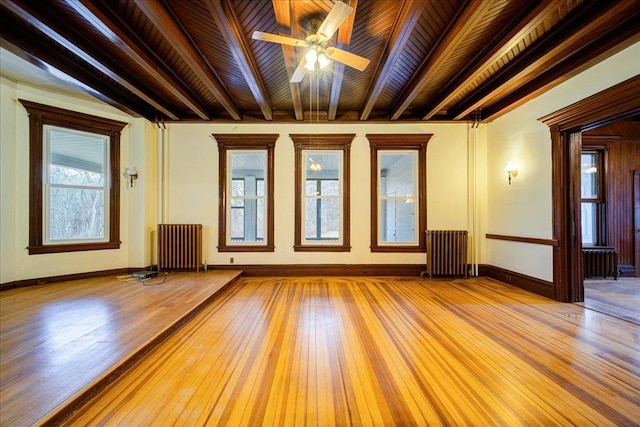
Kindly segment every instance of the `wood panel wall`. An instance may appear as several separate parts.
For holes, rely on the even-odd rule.
[[[606,215],[606,246],[613,246],[617,249],[619,266],[634,266],[636,275],[640,270],[639,266],[635,266],[635,244],[633,216],[634,186],[634,170],[640,170],[640,141],[624,140],[605,140],[601,137],[597,139],[585,138],[583,142],[583,147],[606,147],[605,156]]]

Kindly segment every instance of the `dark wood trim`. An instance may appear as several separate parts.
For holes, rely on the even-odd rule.
[[[209,66],[187,37],[184,31],[180,28],[180,24],[173,19],[172,12],[168,11],[164,2],[150,2],[146,0],[133,0],[137,6],[153,24],[157,30],[166,40],[171,45],[175,51],[196,75],[204,85],[216,98],[224,108],[229,115],[235,120],[241,120],[242,115],[235,101],[226,88],[219,79],[216,74]]]
[[[491,234],[487,233],[485,237],[488,239],[508,241],[526,243],[542,245],[557,246],[558,244],[557,240],[553,239],[534,238],[528,237],[516,236],[495,234]]]
[[[120,243],[120,133],[127,123],[49,106],[20,99],[21,103],[29,114],[29,156],[30,160],[29,171],[29,254],[39,254],[80,251],[111,249],[119,249]],[[109,177],[110,181],[109,196],[109,231],[108,242],[48,245],[44,245],[43,228],[43,152],[43,125],[50,125],[104,135],[109,137],[110,161]]]
[[[296,252],[347,252],[351,251],[350,240],[350,164],[350,146],[356,134],[324,134],[320,135],[310,134],[289,134],[294,144],[295,156],[294,176],[295,188],[294,250]],[[342,245],[328,245],[324,243],[316,245],[302,243],[302,214],[304,199],[302,192],[303,186],[303,159],[302,152],[309,150],[339,150],[343,152],[342,178],[342,192],[343,196],[342,203]]]
[[[135,271],[144,270],[144,268],[122,268],[118,269],[104,270],[90,272],[76,273],[63,275],[42,277],[37,278],[17,280],[0,284],[0,291],[5,291],[11,289],[56,283],[76,280],[80,280],[98,277],[128,274]]]
[[[345,65],[337,61],[333,61],[333,70],[331,74],[331,86],[329,94],[329,100],[327,110],[327,119],[331,121],[336,119],[338,104],[343,84]],[[354,22],[356,14],[358,0],[346,0],[345,3],[352,7],[353,11],[341,25],[337,32],[337,40],[336,47],[341,49],[348,50],[352,35]]]
[[[580,249],[575,240],[581,238],[581,234],[573,231],[581,224],[576,222],[575,215],[580,213],[580,192],[571,189],[577,179],[579,186],[579,157],[581,149],[577,139],[571,137],[574,133],[596,128],[620,119],[632,116],[640,112],[640,76],[636,76],[539,119],[550,128],[552,160],[552,192],[553,238],[559,242],[553,253],[554,299],[561,301],[581,301],[584,290],[580,268],[581,264]]]
[[[364,98],[360,112],[360,120],[367,120],[370,114],[393,73],[394,67],[421,16],[426,4],[424,0],[404,0],[394,23],[392,32],[389,37],[388,41],[378,62],[374,77]]]
[[[634,220],[635,262],[635,276],[640,277],[640,170],[634,170],[633,186],[634,190],[633,210],[634,212]]]
[[[248,85],[266,120],[270,121],[273,120],[273,112],[269,100],[267,91],[257,65],[253,57],[251,49],[246,40],[244,34],[244,30],[233,5],[230,0],[216,0],[205,2],[211,15],[217,24],[219,29],[228,45],[230,50]]]
[[[371,252],[426,252],[427,198],[427,182],[426,163],[427,145],[433,134],[367,134],[366,136],[370,143],[370,160],[371,164],[370,171],[371,182],[370,186],[371,214],[370,234],[371,238]],[[419,217],[418,224],[418,246],[390,246],[378,244],[378,164],[377,155],[379,150],[418,150],[418,213]]]
[[[479,266],[479,276],[486,276],[508,284],[516,286],[522,289],[551,299],[555,299],[554,284],[550,282],[512,271],[498,267],[484,264]]]
[[[425,271],[425,264],[280,264],[258,265],[238,265],[234,264],[232,268],[242,270],[246,276],[285,276],[289,277],[294,276],[387,276],[410,277],[419,277],[421,273]],[[211,265],[206,268],[217,270],[226,270],[231,267],[228,265]]]
[[[279,134],[212,134],[218,144],[219,154],[219,193],[218,200],[219,204],[218,217],[218,252],[274,252],[275,248],[274,243],[274,150]],[[267,183],[266,192],[267,237],[263,245],[227,245],[226,241],[227,225],[226,213],[227,197],[227,151],[232,149],[247,150],[267,150],[267,162],[266,179]]]

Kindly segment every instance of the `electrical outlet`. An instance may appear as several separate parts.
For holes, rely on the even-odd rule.
[[[233,264],[234,262],[234,258],[232,257],[231,256],[229,260],[230,264]]]
[[[505,275],[505,280],[507,281],[511,281],[512,277],[511,279],[511,275]]]

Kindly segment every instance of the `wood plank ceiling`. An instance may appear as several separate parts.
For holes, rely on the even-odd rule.
[[[320,72],[307,74],[301,83],[288,82],[305,50],[251,39],[252,32],[259,31],[305,38],[311,18],[323,19],[334,5],[335,0],[0,0],[0,26],[2,47],[51,72],[58,73],[92,95],[128,113],[155,121],[292,121],[313,118],[319,121],[357,121],[492,120],[588,67],[640,39],[640,0],[343,0],[355,10],[332,37],[330,44],[369,59],[371,64],[362,72],[336,62]]]

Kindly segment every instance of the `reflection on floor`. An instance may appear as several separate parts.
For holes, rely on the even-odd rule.
[[[639,324],[640,324],[640,278],[634,277],[629,278],[619,278],[618,280],[594,279],[586,279],[584,283],[585,293],[585,299],[584,303],[578,303],[585,307],[591,309]]]

